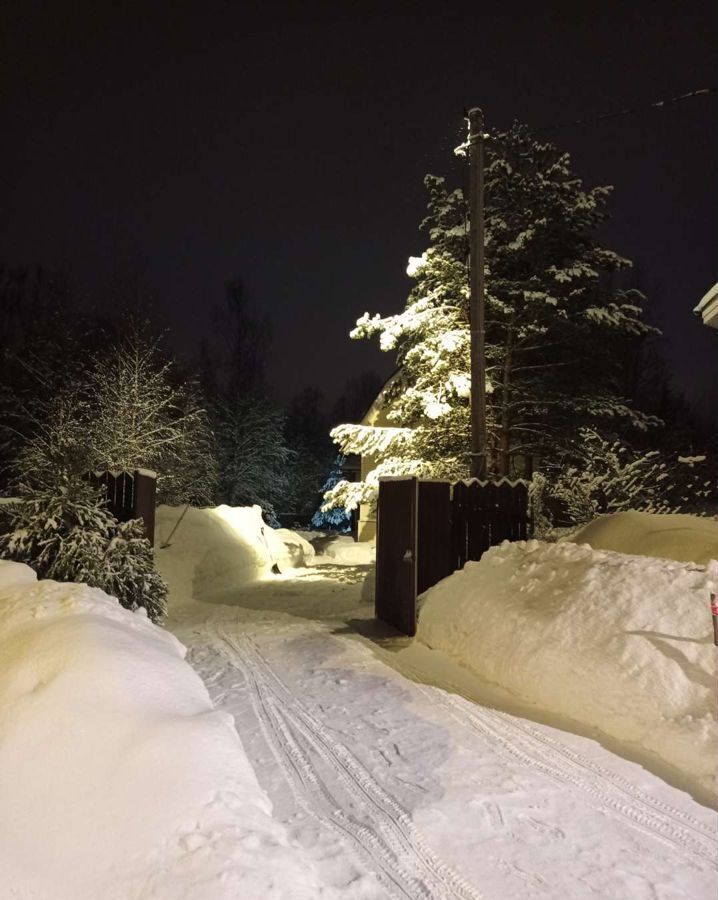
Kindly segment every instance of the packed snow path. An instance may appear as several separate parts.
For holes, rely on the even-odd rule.
[[[611,754],[592,741],[469,702],[456,694],[407,678],[385,662],[392,654],[358,635],[354,626],[366,625],[372,606],[365,582],[368,567],[319,566],[264,580],[190,604],[179,610],[170,626],[190,648],[190,661],[202,675],[216,704],[234,716],[239,736],[278,817],[293,838],[308,851],[328,889],[349,900],[380,900],[384,898],[525,898],[635,900],[714,897],[716,885],[716,815],[636,765]]]

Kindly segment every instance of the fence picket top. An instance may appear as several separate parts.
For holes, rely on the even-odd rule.
[[[483,480],[475,477],[461,480],[455,483],[455,486],[462,484],[468,487],[469,485],[477,484],[484,487],[490,484],[496,485],[498,486],[506,483],[512,486],[524,485],[528,489],[530,481],[521,478],[513,480],[503,475],[500,479],[487,479]]]
[[[99,479],[105,477],[110,476],[116,479],[122,476],[133,478],[137,475],[156,479],[158,475],[157,471],[141,468],[133,469],[118,469],[114,470],[108,469],[100,469],[91,471],[91,475]]]

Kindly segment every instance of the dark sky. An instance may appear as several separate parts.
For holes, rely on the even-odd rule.
[[[25,3],[0,5],[0,261],[62,267],[88,297],[106,298],[116,280],[135,276],[159,300],[176,346],[192,354],[229,277],[243,276],[256,307],[272,315],[275,337],[269,374],[282,400],[306,384],[321,384],[332,397],[348,375],[369,367],[388,373],[393,362],[366,342],[351,342],[346,333],[363,311],[389,313],[401,309],[410,284],[404,273],[408,255],[418,255],[426,244],[416,229],[424,211],[423,174],[453,169],[452,148],[461,141],[463,107],[482,105],[489,124],[503,126],[516,118],[537,127],[589,117],[715,84],[716,0],[567,3],[267,3]],[[636,262],[656,307],[677,381],[699,400],[715,389],[715,337],[690,312],[718,274],[715,96],[550,134],[571,155],[586,183],[616,185],[606,243]]]

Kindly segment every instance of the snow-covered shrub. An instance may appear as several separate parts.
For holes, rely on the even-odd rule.
[[[673,458],[658,450],[637,451],[619,439],[609,440],[591,429],[581,429],[568,464],[544,485],[533,489],[539,492],[542,520],[556,525],[583,524],[602,514],[633,510],[651,513],[670,513],[682,511],[694,501],[700,501],[708,496],[711,486],[693,460],[688,465],[681,456]]]
[[[216,477],[213,440],[206,413],[192,384],[178,384],[173,365],[156,342],[147,342],[134,330],[129,336],[90,359],[85,370],[47,397],[41,389],[19,416],[22,435],[14,461],[17,482],[40,489],[57,484],[58,475],[81,479],[90,470],[117,470],[152,469],[158,473],[157,490],[159,503],[208,503],[213,499]]]
[[[89,399],[91,416],[88,420],[88,432],[95,461],[93,467],[115,470],[152,469],[158,473],[158,502],[178,505],[182,503],[208,503],[212,500],[216,475],[212,436],[206,414],[194,385],[186,382],[180,383],[172,361],[161,349],[158,342],[148,342],[134,329],[128,337],[94,360],[85,386]]]
[[[545,538],[551,529],[552,524],[550,514],[546,504],[546,500],[549,489],[548,479],[542,473],[534,473],[529,486],[529,509],[532,520],[534,536]]]
[[[0,535],[0,557],[30,565],[39,577],[65,582],[77,582],[100,588],[118,599],[123,607],[134,611],[142,606],[153,621],[158,621],[165,612],[166,585],[155,569],[151,545],[145,536],[141,520],[119,523],[111,514],[93,488],[79,479],[61,478],[57,486],[28,492],[18,501],[4,507],[4,533]]]

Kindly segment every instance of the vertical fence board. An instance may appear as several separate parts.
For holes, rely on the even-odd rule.
[[[489,482],[483,485],[482,498],[482,512],[485,517],[485,521],[484,532],[485,536],[480,548],[481,554],[497,543],[497,537],[500,532],[500,520],[498,486],[493,482]],[[473,558],[480,559],[480,555]]]
[[[492,535],[492,545],[497,545],[506,539],[512,540],[512,528],[514,524],[514,492],[513,487],[509,482],[505,481],[496,487],[495,525]]]
[[[474,560],[479,559],[484,549],[484,544],[488,545],[488,537],[486,527],[486,519],[484,508],[485,497],[480,482],[472,481],[467,486],[467,560]]]
[[[514,496],[516,504],[515,511],[515,520],[517,524],[514,540],[527,540],[529,535],[528,485],[524,482],[521,482],[515,486]]]
[[[441,580],[454,570],[452,547],[451,486],[449,482],[419,480],[418,485],[418,494],[417,521],[418,525],[417,542],[417,595],[421,593]]]
[[[417,478],[407,478],[398,480],[380,481],[377,511],[377,547],[375,609],[375,617],[386,622],[411,637],[416,633],[417,546]]]
[[[452,540],[451,558],[454,569],[462,569],[467,559],[467,542],[468,492],[467,485],[463,482],[458,482],[453,487],[451,498]]]

